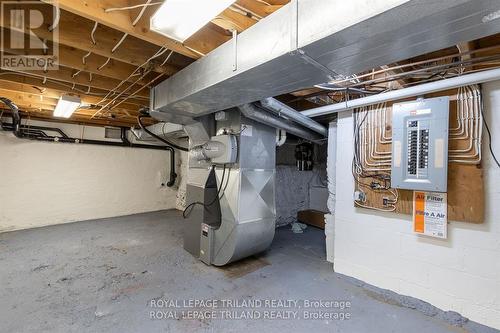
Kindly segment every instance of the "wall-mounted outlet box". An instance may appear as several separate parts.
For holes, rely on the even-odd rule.
[[[354,201],[361,202],[365,202],[366,200],[366,194],[362,191],[358,191],[360,190],[356,191],[355,190],[353,197]]]

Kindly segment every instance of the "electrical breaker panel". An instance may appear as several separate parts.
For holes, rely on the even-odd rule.
[[[416,101],[394,104],[392,108],[392,154],[391,187],[395,188],[441,192],[447,192],[448,140],[449,112],[449,97],[439,97],[439,98],[421,99]]]

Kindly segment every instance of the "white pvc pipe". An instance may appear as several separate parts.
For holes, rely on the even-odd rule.
[[[357,99],[339,103],[333,104],[311,109],[301,112],[303,114],[310,117],[315,117],[340,112],[384,102],[407,98],[444,90],[456,88],[462,86],[483,83],[500,79],[500,69],[495,69],[464,75],[406,88]]]
[[[276,129],[276,146],[279,147],[283,145],[286,141],[287,137],[286,131],[285,131],[281,129]]]

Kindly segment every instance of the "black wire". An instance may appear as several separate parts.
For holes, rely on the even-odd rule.
[[[205,205],[207,207],[212,205],[218,199],[221,192],[222,187],[224,182],[226,171],[226,164],[224,164],[223,167],[223,173],[221,178],[221,182],[216,195],[210,203]]]
[[[205,209],[214,204],[219,197],[224,182],[226,170],[226,164],[224,164],[223,167],[223,172],[220,185],[218,189],[216,194],[211,202],[207,204],[198,201],[190,204],[184,209],[182,214],[183,218],[187,218],[190,214],[191,213],[194,206],[198,204],[199,205],[203,206]],[[226,188],[227,186],[227,181],[226,183]],[[215,168],[215,166],[212,167]]]
[[[386,190],[391,189],[387,182],[389,175],[385,173],[380,173],[374,172],[372,173],[363,171],[361,164],[361,160],[360,145],[363,143],[360,143],[360,131],[361,127],[367,119],[367,115],[369,111],[366,111],[361,121],[358,120],[360,111],[356,111],[354,117],[354,155],[352,161],[351,169],[354,180],[359,187],[363,187],[371,190]],[[360,180],[360,178],[369,178],[377,180],[383,183],[385,185],[379,189],[375,189],[372,187],[372,183],[367,183]],[[361,174],[355,173],[355,166],[359,163],[361,170]]]
[[[228,185],[229,181],[229,179],[231,168],[230,169],[229,167],[228,172],[226,183],[223,190],[222,189],[222,194],[219,198],[219,200],[221,200],[225,193],[225,191]]]
[[[488,136],[489,144],[488,143],[489,150],[497,166],[500,168],[500,164],[493,150],[492,143],[492,138],[490,130],[484,114],[483,100],[481,98],[481,112],[484,125],[487,131]]]
[[[144,114],[142,114],[137,117],[139,125],[141,128],[143,130],[151,136],[160,141],[176,149],[183,151],[189,151],[189,149],[185,147],[180,146],[171,142],[166,139],[160,137],[149,130],[147,128],[142,122],[142,118],[149,118],[152,116]]]

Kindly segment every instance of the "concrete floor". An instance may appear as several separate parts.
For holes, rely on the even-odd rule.
[[[0,234],[0,331],[5,332],[189,332],[445,332],[494,332],[483,326],[468,322],[462,327],[452,326],[437,316],[428,316],[418,311],[395,305],[332,271],[332,265],[325,261],[324,236],[321,230],[309,228],[302,234],[293,234],[287,226],[278,230],[271,249],[261,255],[223,269],[206,266],[182,249],[182,217],[178,211],[163,211],[137,215],[76,223]],[[181,309],[151,307],[151,300],[185,300],[193,299],[242,300],[262,300],[266,299],[299,300],[300,305],[306,299],[351,301],[351,309],[323,309],[323,311],[351,313],[351,320],[288,320],[155,319],[150,319],[151,311],[176,311],[177,315],[182,315]],[[281,308],[278,310],[299,311],[299,317],[304,315],[304,309]],[[263,317],[265,309],[258,308],[257,312]]]

